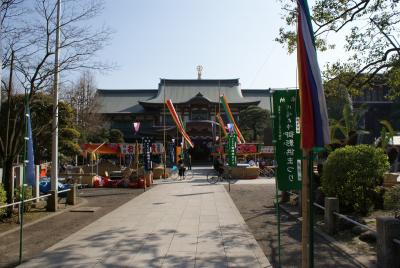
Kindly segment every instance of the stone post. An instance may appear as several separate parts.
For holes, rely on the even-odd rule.
[[[381,268],[400,267],[400,245],[393,242],[394,238],[400,239],[400,220],[392,217],[385,216],[381,216],[376,218],[377,234],[377,266]]]
[[[16,170],[15,172],[16,167],[14,165],[12,168],[11,178],[12,176],[11,181],[11,192],[12,200],[14,200],[14,196],[15,184]]]
[[[145,181],[146,187],[150,187],[152,183],[153,178],[152,180],[153,175],[152,171],[148,171],[145,176]]]
[[[77,203],[77,185],[78,184],[74,183],[71,188],[71,190],[67,192],[67,204],[70,205],[76,205]]]
[[[339,212],[339,199],[335,197],[326,197],[325,200],[325,210],[324,219],[325,229],[327,233],[333,235],[336,231],[336,221],[337,217],[334,214],[334,212]]]
[[[48,192],[52,195],[48,197],[47,202],[47,210],[51,212],[56,212],[57,210],[57,205],[58,201],[57,203],[58,196],[55,195],[55,191],[53,190],[52,190]]]
[[[21,187],[23,182],[23,174],[24,170],[23,169],[23,165],[19,165],[15,167],[18,171],[16,173],[16,187]]]
[[[33,193],[33,197],[39,197],[40,195],[39,187],[40,177],[40,165],[35,165],[35,183],[32,188]],[[37,200],[35,200],[35,203],[39,201]]]

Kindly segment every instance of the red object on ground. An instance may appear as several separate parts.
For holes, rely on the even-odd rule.
[[[93,187],[97,188],[98,187],[103,187],[104,185],[104,181],[102,177],[98,176],[96,176],[93,183]]]
[[[128,188],[139,188],[139,183],[137,182],[129,182],[128,184]]]
[[[103,187],[110,187],[110,180],[108,176],[106,177],[104,177],[103,182]]]
[[[140,178],[137,184],[138,186],[138,188],[144,188],[144,179],[142,178]]]

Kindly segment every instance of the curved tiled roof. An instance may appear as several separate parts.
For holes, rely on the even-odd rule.
[[[139,103],[139,101],[146,100],[153,98],[157,94],[158,90],[141,90],[143,89],[135,90],[110,90],[98,89],[96,95],[96,99],[99,106],[99,113],[105,114],[124,113],[139,113],[144,111],[143,107]]]
[[[269,97],[271,93],[266,89],[241,89],[239,79],[208,80],[179,80],[161,79],[159,85],[159,89],[98,89],[96,95],[96,99],[99,105],[99,113],[104,114],[142,113],[145,111],[142,105],[156,106],[163,103],[164,99],[164,82],[166,97],[171,98],[174,104],[193,101],[200,98],[206,101],[214,103],[218,103],[219,94],[225,94],[230,104],[248,104],[257,105],[265,109],[270,109]]]
[[[241,87],[238,79],[210,80],[177,80],[161,79],[157,96],[151,99],[139,102],[143,104],[159,104],[164,102],[164,94],[169,99],[171,99],[174,104],[185,103],[191,100],[195,95],[201,94],[206,99],[214,103],[219,103],[219,95],[225,95],[229,103],[236,104],[253,102],[246,99],[242,96]]]

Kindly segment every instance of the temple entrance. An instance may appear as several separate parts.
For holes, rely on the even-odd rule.
[[[214,121],[206,120],[193,120],[187,122],[187,132],[195,146],[189,150],[192,158],[192,163],[197,164],[208,164],[212,162],[212,158],[211,153],[213,150],[213,140],[215,140],[215,133],[216,125]]]
[[[194,139],[196,140],[192,140],[195,145],[195,147],[190,149],[189,151],[192,157],[192,163],[194,164],[211,163],[212,161],[211,155],[212,147],[212,140],[210,139]]]

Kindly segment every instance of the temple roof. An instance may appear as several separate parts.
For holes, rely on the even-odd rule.
[[[227,98],[229,104],[248,104],[256,105],[269,110],[270,105],[269,100],[270,92],[266,89],[241,89],[239,79],[208,80],[178,80],[160,79],[159,89],[98,89],[96,95],[96,99],[99,105],[99,113],[104,114],[144,113],[145,109],[142,105],[149,106],[157,106],[163,103],[164,99],[164,88],[167,97],[171,98],[173,103],[183,103],[201,99],[205,101],[218,103],[218,99],[219,93],[224,94]]]
[[[140,113],[144,111],[143,107],[139,103],[139,101],[147,100],[155,97],[158,91],[156,90],[145,90],[141,89],[127,90],[120,90],[112,89],[108,90],[102,89],[98,89],[96,95],[96,100],[99,106],[99,113],[105,114],[128,113]]]
[[[151,99],[139,102],[142,104],[163,104],[166,98],[171,99],[174,104],[185,103],[191,100],[195,95],[201,94],[206,99],[214,103],[219,103],[219,96],[224,94],[230,104],[244,104],[254,102],[243,98],[239,81],[239,79],[205,80],[181,80],[161,79],[159,85],[157,96]]]

